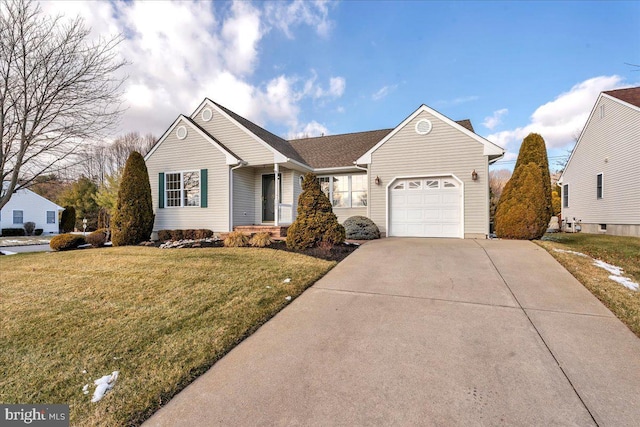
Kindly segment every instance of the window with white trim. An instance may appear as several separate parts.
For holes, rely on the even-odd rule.
[[[327,196],[332,203],[333,208],[367,207],[368,198],[367,176],[362,174],[357,175],[345,175],[323,176],[318,178],[322,190]]]
[[[568,184],[564,184],[562,188],[563,206],[565,208],[569,206],[569,186]]]
[[[200,207],[200,171],[186,171],[181,172],[166,173],[165,178],[165,198],[167,207]]]
[[[55,224],[55,216],[56,212],[54,211],[46,211],[46,223],[49,224]]]
[[[597,199],[602,199],[603,197],[603,175],[604,174],[600,173],[598,174],[597,175],[597,183],[596,185]]]
[[[23,224],[23,210],[13,210],[13,224]]]

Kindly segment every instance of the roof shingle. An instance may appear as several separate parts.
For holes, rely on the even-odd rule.
[[[611,96],[621,100],[635,106],[640,107],[640,87],[634,87],[632,88],[620,89],[602,92]]]

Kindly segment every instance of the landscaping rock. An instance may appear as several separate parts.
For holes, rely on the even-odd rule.
[[[352,216],[343,223],[346,233],[346,239],[359,240],[371,240],[380,238],[380,232],[376,224],[370,219],[364,216]]]

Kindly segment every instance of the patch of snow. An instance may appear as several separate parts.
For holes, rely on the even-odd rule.
[[[586,254],[570,250],[565,250],[556,248],[552,249],[557,252],[566,253],[567,253],[583,257],[589,257]]]
[[[90,244],[83,244],[76,247],[79,249],[83,249],[92,247],[92,245]]]
[[[0,252],[1,252],[5,255],[15,255],[18,253],[16,252],[11,251],[3,250],[1,251]]]
[[[110,241],[108,242],[107,242],[103,245],[106,246],[112,246],[112,242]]]
[[[289,283],[291,282],[291,278],[287,278],[283,280],[283,283]]]
[[[291,296],[287,296],[285,299],[288,301],[291,301],[292,297]]]
[[[629,289],[634,291],[638,291],[640,288],[640,284],[633,282],[630,278],[614,275],[610,275],[609,278],[610,279],[624,286]]]
[[[271,289],[271,286],[266,286],[267,289]]]
[[[87,370],[85,368],[82,372],[83,374],[87,374]]]
[[[89,393],[88,388],[89,388],[89,384],[85,384],[82,389],[83,393],[83,394],[87,394]]]
[[[107,392],[113,388],[118,377],[120,371],[113,371],[111,375],[106,375],[94,381],[94,384],[97,386],[92,397],[91,402],[97,402],[102,399]]]
[[[604,269],[616,276],[620,276],[622,273],[623,269],[614,265],[606,263],[606,262],[599,260],[594,260],[594,265]]]

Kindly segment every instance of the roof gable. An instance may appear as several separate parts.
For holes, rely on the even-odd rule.
[[[636,107],[640,110],[640,87],[632,87],[634,88],[629,88],[613,90],[609,91],[604,91],[603,94],[607,95],[613,99],[620,101],[622,101],[630,106]]]
[[[474,133],[470,120],[464,120],[460,122],[456,122],[438,112],[423,104],[374,146],[356,160],[358,164],[371,164],[371,154],[390,139],[422,112],[427,112],[452,127],[458,130],[483,145],[483,154],[489,156],[490,163],[500,158],[504,155],[504,150],[498,146]]]
[[[582,142],[585,131],[591,122],[595,114],[597,108],[603,97],[619,103],[640,112],[640,107],[632,104],[620,98],[620,95],[628,100],[633,100],[633,97],[637,96],[640,103],[640,87],[635,88],[614,90],[601,92],[593,106],[590,114],[581,131],[577,141],[572,151],[561,175],[557,183],[562,183],[564,178],[565,173],[569,167],[572,160],[581,142]],[[626,91],[625,93],[621,95],[622,91]],[[633,95],[632,93],[628,91],[633,91]],[[616,96],[613,95],[615,91]]]
[[[263,145],[276,155],[280,157],[278,160],[283,162],[290,160],[299,163],[308,168],[308,166],[298,152],[291,146],[289,142],[278,136],[268,131],[236,113],[206,97],[203,102],[196,109],[191,117],[194,117],[201,110],[204,105],[208,105],[213,108],[241,129],[255,140]]]
[[[180,114],[178,117],[165,133],[161,136],[155,145],[151,149],[144,158],[145,161],[149,159],[158,148],[181,122],[182,123],[190,128],[215,147],[222,153],[225,154],[226,164],[233,165],[240,163],[241,159],[219,141],[208,133],[190,118]]]

